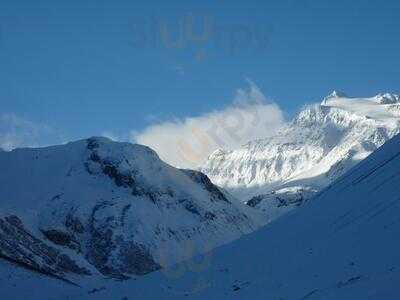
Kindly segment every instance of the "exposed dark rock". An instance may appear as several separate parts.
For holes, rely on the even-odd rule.
[[[85,165],[86,170],[91,174],[97,174],[91,167],[92,162],[99,165],[101,172],[113,180],[118,187],[132,188],[132,195],[137,196],[143,196],[148,198],[154,203],[156,203],[160,196],[164,195],[173,196],[173,192],[169,189],[162,191],[158,191],[152,190],[148,187],[145,188],[141,186],[136,181],[134,172],[121,171],[119,166],[121,162],[117,162],[109,160],[110,159],[100,157],[97,152],[98,146],[99,148],[98,142],[94,139],[89,139],[87,148],[91,151],[88,160]]]
[[[97,138],[89,138],[87,141],[87,147],[89,150],[93,150],[99,148],[99,144],[97,140],[95,139]]]
[[[78,241],[76,241],[74,237],[68,233],[56,230],[42,230],[42,232],[46,237],[48,239],[54,243],[61,246],[67,247],[71,249],[76,251],[81,252],[81,247]]]
[[[212,200],[218,200],[230,203],[229,201],[217,186],[212,183],[208,176],[198,171],[197,171],[185,169],[181,170],[191,179],[195,182],[201,184],[204,188],[206,190],[212,195]]]
[[[130,274],[143,275],[160,269],[162,267],[155,262],[149,251],[143,246],[135,243],[131,241],[127,242],[121,240],[118,244],[120,245],[120,255],[122,263],[122,272]]]
[[[61,277],[68,273],[72,273],[82,275],[91,275],[90,271],[80,266],[72,259],[68,256],[62,253],[57,249],[50,246],[26,230],[21,220],[15,216],[8,216],[0,219],[0,255],[5,258],[43,273]]]
[[[258,206],[261,202],[266,201],[277,201],[277,207],[300,206],[315,194],[316,192],[302,189],[294,191],[290,191],[279,193],[273,191],[269,193],[255,196],[246,202],[247,205],[254,208]]]
[[[109,164],[104,164],[103,162],[102,166],[103,172],[108,176],[114,180],[116,185],[119,186],[127,187],[131,187],[135,184],[134,180],[130,174],[124,174],[120,173],[117,167],[113,165]]]
[[[118,272],[108,265],[107,264],[109,258],[112,252],[116,247],[114,244],[112,239],[113,235],[113,231],[109,228],[110,224],[103,225],[101,228],[97,228],[96,223],[96,213],[101,209],[103,209],[109,205],[108,203],[102,203],[94,207],[89,223],[89,230],[90,238],[87,247],[86,259],[92,264],[102,273],[106,275],[118,275]]]
[[[264,199],[265,195],[259,195],[257,196],[256,196],[252,198],[246,202],[247,205],[254,208],[255,207]]]
[[[75,218],[73,212],[71,212],[67,214],[65,224],[66,227],[73,232],[78,234],[82,234],[84,231],[84,227],[81,221],[77,218]]]
[[[200,213],[198,208],[197,207],[191,200],[187,199],[183,199],[179,200],[179,203],[183,204],[186,210],[192,213],[200,216]]]
[[[128,212],[131,207],[131,205],[127,205],[125,206],[124,206],[121,213],[120,220],[121,226],[125,226],[125,222],[126,216]]]
[[[92,290],[89,291],[88,294],[94,294],[104,290],[106,290],[106,288],[104,287],[99,287],[101,288],[96,288]]]
[[[120,187],[128,187],[133,188],[135,181],[131,173],[125,174],[119,171],[117,162],[113,162],[106,159],[100,157],[96,150],[98,146],[97,141],[92,141],[90,138],[88,141],[88,149],[91,150],[88,161],[85,165],[87,170],[91,174],[95,173],[90,169],[90,163],[98,163],[103,173],[109,177],[114,180],[115,184]]]
[[[98,222],[96,218],[97,213],[104,209],[108,209],[111,205],[107,202],[94,207],[89,224],[89,241],[87,248],[86,259],[98,269],[102,274],[113,277],[123,279],[132,274],[139,275],[143,275],[156,270],[160,269],[160,266],[156,263],[148,250],[143,246],[131,241],[124,241],[121,236],[115,236],[114,230],[117,225],[115,218],[109,217]],[[122,214],[125,214],[129,207],[128,205],[123,208]],[[113,254],[118,258],[118,263],[113,262]]]
[[[340,281],[337,285],[338,288],[340,288],[357,283],[359,281],[364,278],[361,276],[358,276],[350,278],[348,280],[344,281]]]
[[[216,219],[216,215],[214,213],[210,212],[206,212],[204,216],[205,219],[208,220],[212,220]]]

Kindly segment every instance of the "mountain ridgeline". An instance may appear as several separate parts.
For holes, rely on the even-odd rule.
[[[145,274],[205,252],[255,230],[259,225],[252,216],[249,209],[211,183],[207,176],[197,171],[175,169],[161,161],[155,152],[145,146],[114,142],[105,138],[91,138],[64,145],[37,149],[17,149],[12,152],[0,152],[0,162],[3,171],[0,175],[0,193],[2,200],[0,207],[0,257],[36,271],[68,280],[73,275],[96,275],[123,279],[132,276]]]
[[[369,98],[349,98],[343,93],[336,91],[324,98],[321,103],[307,106],[284,128],[274,136],[266,139],[252,141],[238,149],[230,151],[218,150],[210,156],[207,162],[201,169],[216,184],[222,187],[247,204],[264,212],[268,221],[272,221],[288,211],[299,206],[344,174],[352,167],[376,150],[400,131],[400,96],[392,94],[382,94]]]

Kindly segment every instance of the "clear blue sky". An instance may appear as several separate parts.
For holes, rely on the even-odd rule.
[[[122,132],[133,129],[140,130],[147,126],[152,117],[164,119],[197,115],[226,106],[231,102],[236,89],[246,86],[245,78],[251,78],[268,97],[273,99],[290,115],[306,102],[319,99],[333,89],[344,90],[348,95],[367,96],[383,91],[397,92],[400,88],[400,0],[376,1],[279,0],[275,1],[194,1],[73,0],[65,1],[43,0],[0,0],[0,113],[11,113],[28,120],[46,124],[61,131],[70,138],[95,135],[107,130]],[[190,15],[193,21],[195,33],[203,31],[204,23],[211,24],[206,40],[194,40],[190,34]],[[172,45],[183,27],[186,31],[181,45]],[[170,40],[165,33],[173,35]]]

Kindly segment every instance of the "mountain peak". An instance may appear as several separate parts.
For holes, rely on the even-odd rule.
[[[190,256],[203,253],[252,231],[262,224],[263,220],[253,219],[253,212],[243,205],[236,203],[236,199],[213,185],[206,175],[196,171],[177,169],[163,162],[153,150],[145,146],[123,142],[116,142],[104,137],[93,137],[62,145],[32,149],[18,149],[0,154],[0,163],[4,171],[0,175],[0,198],[9,200],[0,202],[0,255],[35,270],[67,279],[75,274],[101,274],[119,279],[148,273],[184,260],[188,257],[187,245],[192,246]]]
[[[295,206],[305,199],[310,198],[312,193],[321,189],[342,175],[359,161],[367,156],[400,131],[400,122],[398,117],[400,110],[397,105],[382,105],[376,102],[380,99],[390,102],[399,99],[392,95],[380,95],[378,99],[374,97],[364,98],[355,97],[349,98],[342,93],[335,91],[330,95],[325,103],[309,105],[302,109],[292,121],[277,134],[266,139],[251,142],[247,146],[218,155],[211,156],[201,170],[208,175],[213,182],[226,189],[236,197],[245,200],[254,199],[255,207],[267,212],[267,218],[271,220],[280,215],[282,210]],[[286,206],[279,201],[283,199],[287,202]]]
[[[327,100],[334,98],[348,98],[348,97],[344,92],[336,90],[333,90],[328,96],[324,97],[324,101],[323,99],[322,104],[326,104],[327,102]]]
[[[374,97],[374,99],[377,103],[384,104],[393,104],[400,103],[400,95],[389,93],[380,93]]]

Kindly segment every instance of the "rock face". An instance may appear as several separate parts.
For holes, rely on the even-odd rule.
[[[253,141],[239,149],[231,151],[217,150],[201,169],[216,184],[224,188],[253,207],[258,208],[267,214],[267,219],[271,220],[300,205],[342,175],[358,162],[365,158],[400,131],[399,111],[399,96],[391,94],[380,94],[371,98],[347,98],[342,92],[334,92],[323,99],[321,104],[312,105],[305,108],[283,129],[276,136],[263,140]]]
[[[0,177],[0,194],[5,201],[0,204],[0,255],[4,258],[45,273],[65,278],[70,274],[88,275],[95,274],[118,278],[145,274],[215,248],[254,230],[259,226],[249,209],[211,183],[207,176],[197,171],[176,169],[162,162],[154,151],[146,147],[127,143],[116,143],[104,138],[92,138],[64,145],[39,149],[21,149],[0,153],[0,162],[4,169]]]
[[[25,228],[21,220],[17,216],[11,215],[0,219],[0,257],[8,260],[25,267],[30,268],[42,273],[49,275],[63,275],[67,273],[73,273],[81,275],[91,275],[91,272],[83,267],[79,266],[74,260],[54,247],[47,244],[43,241],[37,238]]]

